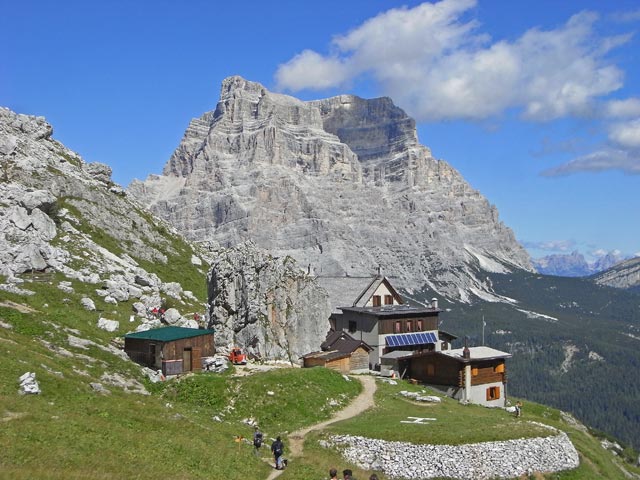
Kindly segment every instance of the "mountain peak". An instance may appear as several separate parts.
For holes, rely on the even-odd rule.
[[[260,84],[235,75],[224,80],[216,109],[192,121],[183,139],[165,167],[163,176],[130,186],[130,193],[193,239],[209,239],[228,247],[249,239],[278,256],[291,256],[303,265],[310,265],[321,275],[366,275],[379,264],[401,284],[417,289],[427,285],[446,295],[470,299],[471,292],[489,288],[475,275],[487,264],[468,254],[469,246],[478,256],[530,270],[529,257],[515,239],[512,232],[498,220],[497,211],[448,164],[433,158],[429,149],[418,143],[414,120],[388,98],[364,99],[349,94],[307,102],[289,96],[270,92]]]

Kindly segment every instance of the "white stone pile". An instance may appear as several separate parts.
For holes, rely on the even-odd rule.
[[[437,396],[431,395],[424,395],[423,392],[418,392],[400,391],[399,394],[400,395],[410,399],[418,402],[435,403],[441,403],[441,398]]]
[[[28,372],[19,377],[20,386],[19,393],[23,395],[28,394],[40,394],[41,392],[38,382],[37,382],[35,373],[31,372]]]
[[[555,472],[579,467],[579,459],[577,451],[565,433],[561,432],[553,436],[452,446],[423,444],[419,445],[403,442],[392,442],[355,436],[333,436],[324,446],[337,446],[341,451],[344,458],[364,469],[383,471],[388,478],[426,479],[443,477],[457,479],[477,480],[499,478],[512,478],[535,472]]]

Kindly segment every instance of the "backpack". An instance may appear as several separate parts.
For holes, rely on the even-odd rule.
[[[262,442],[262,437],[263,437],[262,433],[258,432],[255,436],[253,442],[254,446],[259,447],[261,446]]]
[[[274,446],[274,454],[277,456],[281,456],[283,453],[283,444],[280,442],[276,442]]]

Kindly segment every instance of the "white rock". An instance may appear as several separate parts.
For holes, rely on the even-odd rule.
[[[100,317],[97,323],[98,328],[111,332],[113,332],[119,329],[119,322],[117,321],[111,320],[104,318]]]
[[[91,311],[95,311],[96,309],[94,301],[90,298],[86,297],[83,297],[80,302],[82,306],[85,310]]]
[[[28,372],[19,377],[20,387],[19,393],[23,395],[28,394],[40,394],[41,392],[39,385],[36,379],[36,374],[33,372]]]
[[[202,261],[199,257],[194,254],[191,258],[191,263],[196,266],[200,266],[202,265]]]

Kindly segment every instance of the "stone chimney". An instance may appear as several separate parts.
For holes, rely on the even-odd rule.
[[[463,358],[466,359],[470,359],[470,352],[469,348],[465,345],[464,349],[463,350]]]

